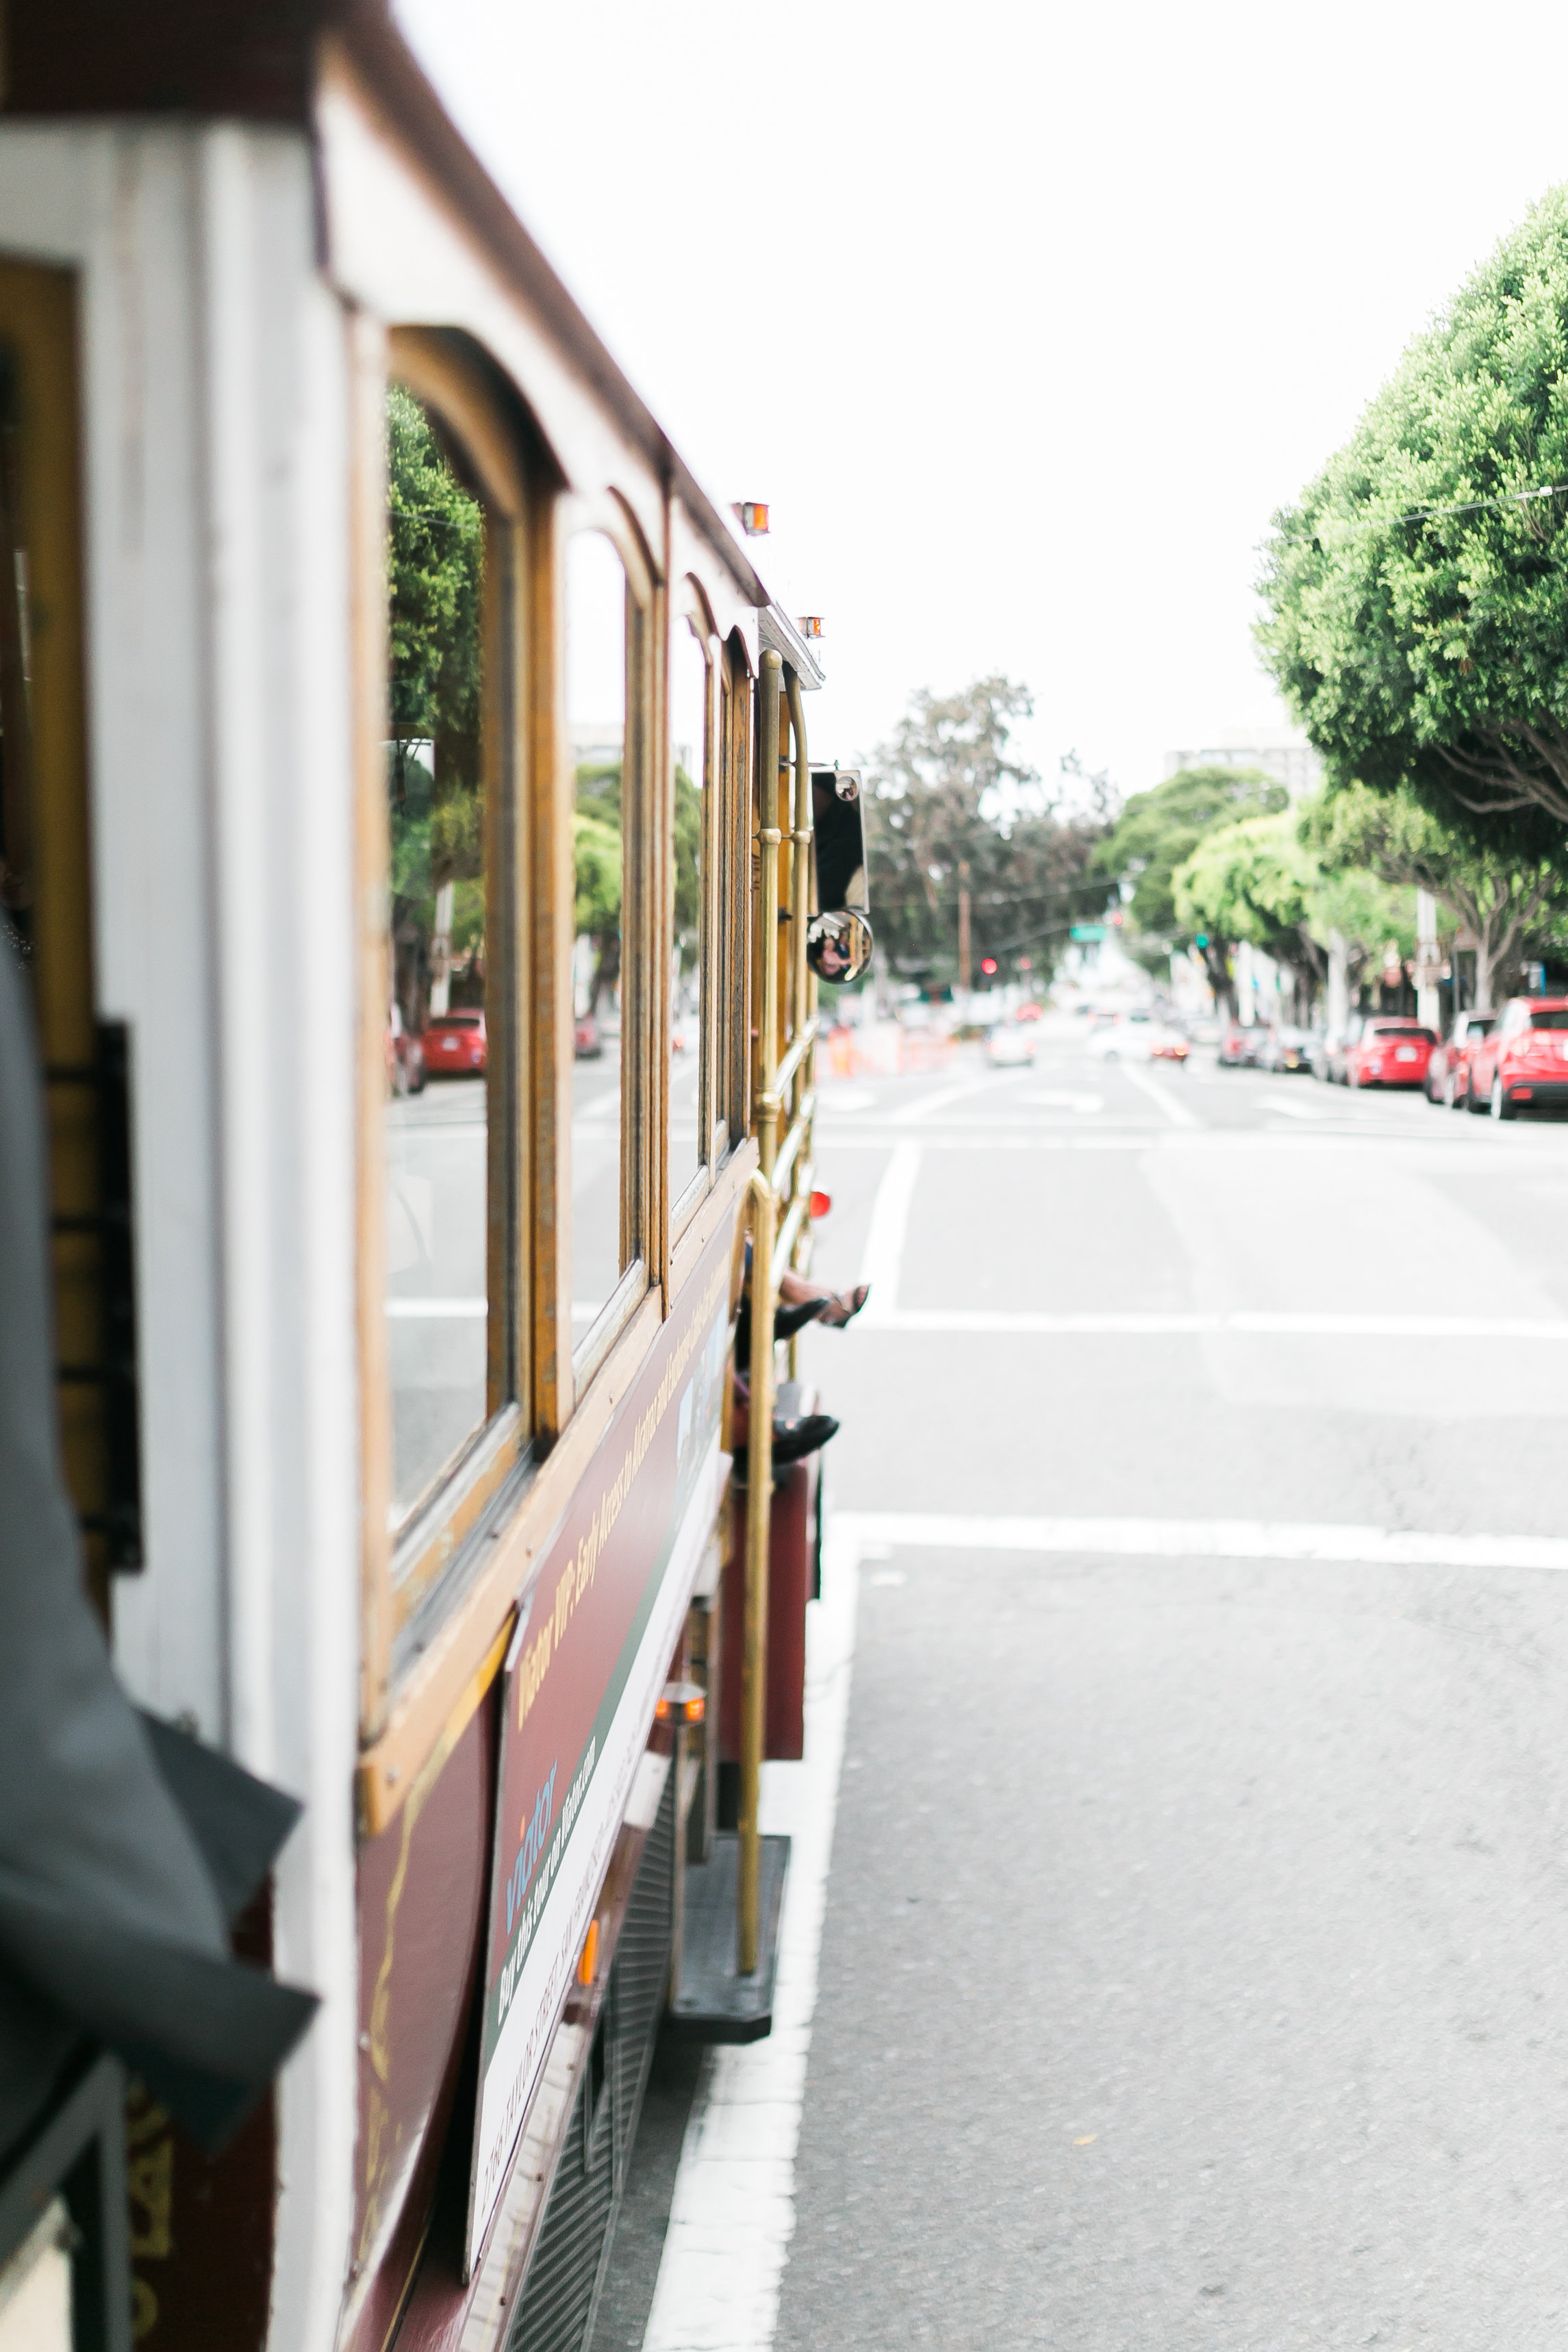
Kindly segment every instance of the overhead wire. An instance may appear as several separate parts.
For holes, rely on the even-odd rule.
[[[1504,509],[1568,493],[1568,483],[1547,486],[1490,499],[1442,506],[1426,507],[1393,516],[1370,518],[1358,521],[1347,517],[1326,516],[1316,529],[1309,532],[1281,533],[1260,544],[1265,548],[1279,544],[1310,544],[1321,548],[1323,528],[1336,525],[1346,536],[1395,527],[1399,524]]]

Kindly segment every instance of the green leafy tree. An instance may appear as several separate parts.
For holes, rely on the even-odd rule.
[[[1305,1018],[1326,970],[1325,955],[1315,927],[1315,895],[1321,877],[1316,864],[1301,844],[1294,819],[1286,810],[1220,826],[1205,835],[1171,878],[1176,922],[1184,934],[1252,944],[1291,972],[1299,1015]]]
[[[990,953],[1000,961],[1027,949],[1037,973],[1049,972],[1075,920],[1093,919],[1107,904],[1108,885],[1089,868],[1104,824],[1096,814],[1062,816],[1045,796],[1037,772],[1011,753],[1012,723],[1033,709],[1026,688],[993,676],[947,698],[917,691],[893,738],[873,756],[866,810],[871,908],[879,943],[898,971],[948,980],[957,975],[960,892],[969,890],[973,969]]]
[[[577,933],[591,938],[595,960],[589,1010],[597,1012],[603,994],[618,982],[621,961],[621,922],[624,879],[624,840],[622,827],[622,774],[619,761],[581,764],[577,770],[574,819],[575,923]]]
[[[1311,897],[1312,930],[1331,962],[1336,955],[1342,957],[1348,1002],[1353,1002],[1367,980],[1383,970],[1392,946],[1402,966],[1416,952],[1414,890],[1388,884],[1366,869],[1322,869]]]
[[[1415,341],[1351,438],[1294,505],[1277,514],[1260,584],[1266,610],[1258,633],[1266,659],[1338,786],[1358,782],[1385,793],[1406,785],[1436,816],[1531,864],[1556,851],[1568,816],[1568,189],[1551,193],[1460,290],[1446,313]]]
[[[1291,972],[1299,1019],[1308,1018],[1335,955],[1342,956],[1347,989],[1357,992],[1366,972],[1380,970],[1391,946],[1403,962],[1415,949],[1414,890],[1397,886],[1407,877],[1350,861],[1335,843],[1322,855],[1323,835],[1298,812],[1283,811],[1217,829],[1206,836],[1173,877],[1173,895],[1182,922],[1237,943],[1247,940]]]
[[[1210,765],[1183,770],[1160,784],[1131,797],[1095,855],[1098,870],[1130,884],[1131,950],[1152,972],[1166,969],[1171,954],[1198,947],[1215,999],[1235,1010],[1230,962],[1234,936],[1203,922],[1188,923],[1178,910],[1173,877],[1207,835],[1247,818],[1276,813],[1287,805],[1286,791],[1258,770]]]
[[[437,892],[453,885],[448,943],[454,958],[468,957],[471,976],[481,971],[484,928],[480,626],[483,568],[482,509],[458,482],[426,412],[411,395],[395,385],[387,394],[385,415],[388,490],[388,605],[392,742],[388,765],[393,895],[394,986],[408,1027],[421,1029],[427,1007]]]
[[[613,986],[619,974],[624,859],[621,806],[622,773],[617,762],[579,767],[574,824],[576,932],[593,940],[595,958],[592,1001],[595,1010],[605,989]],[[674,777],[674,930],[682,958],[694,953],[700,918],[700,882],[702,813],[701,793],[682,767],[677,765]]]
[[[1522,863],[1444,824],[1408,791],[1381,795],[1360,785],[1320,796],[1303,807],[1300,819],[1302,842],[1331,873],[1370,872],[1385,883],[1424,888],[1446,907],[1474,937],[1477,960],[1476,1004],[1480,1011],[1492,1010],[1496,977],[1517,959],[1523,945],[1543,931],[1549,936],[1568,916],[1568,883],[1558,866],[1547,860]]]
[[[674,933],[683,962],[696,953],[700,916],[700,861],[702,822],[701,791],[678,762],[674,773],[673,845],[674,848]]]
[[[574,814],[574,923],[576,933],[599,940],[619,929],[622,898],[622,837],[618,828],[579,808]]]

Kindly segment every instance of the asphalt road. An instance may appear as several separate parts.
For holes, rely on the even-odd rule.
[[[1560,1536],[1568,1358],[1568,1124],[1492,1123],[1292,1077],[1104,1065],[1062,1032],[1028,1071],[844,1082],[826,1092],[817,1162],[836,1198],[818,1262],[836,1279],[879,1268],[882,1322],[810,1339],[807,1365],[845,1428],[827,1456],[831,1508],[861,1532],[858,1637],[795,2178],[795,2214],[773,2336],[778,2347],[1536,2347],[1568,2331],[1567,1577],[1505,1539]],[[694,2074],[660,2078],[595,2342],[638,2344]],[[1402,1530],[1447,1541],[1459,1564],[1397,1556]],[[1301,1531],[1328,1528],[1354,1558],[1302,1557]]]

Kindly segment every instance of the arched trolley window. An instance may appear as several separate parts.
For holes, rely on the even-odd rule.
[[[700,585],[691,578],[678,583],[672,600],[668,689],[668,814],[670,855],[667,870],[666,903],[669,966],[668,1196],[673,1237],[699,1205],[724,1153],[728,1132],[718,1108],[716,948],[719,920],[721,794],[718,788],[721,727],[719,701],[722,653]]]
[[[575,896],[572,981],[574,1045],[570,1172],[570,1294],[574,1386],[581,1397],[649,1286],[657,1224],[658,1106],[652,1059],[660,998],[656,956],[659,880],[667,855],[666,829],[657,822],[647,717],[651,706],[654,582],[639,538],[617,500],[563,500],[561,513],[564,673],[563,750],[571,794]]]
[[[436,337],[395,334],[380,424],[384,452],[383,713],[367,858],[383,913],[369,940],[365,985],[367,1094],[384,1183],[361,1240],[366,1269],[367,1502],[373,1538],[366,1642],[367,1711],[372,1715],[447,1566],[525,1451],[532,1425],[530,1345],[528,834],[521,694],[527,488],[513,423],[476,364]]]

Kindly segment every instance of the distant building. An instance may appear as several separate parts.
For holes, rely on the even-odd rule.
[[[619,762],[624,750],[624,719],[617,718],[611,719],[586,720],[574,719],[569,723],[568,732],[575,766],[612,765]]]
[[[1321,758],[1304,738],[1293,733],[1239,730],[1211,745],[1167,751],[1163,772],[1167,779],[1182,769],[1213,765],[1259,770],[1285,787],[1292,803],[1318,790],[1324,780]]]

